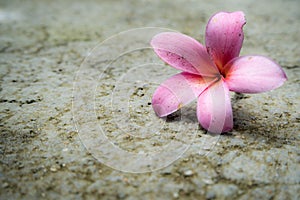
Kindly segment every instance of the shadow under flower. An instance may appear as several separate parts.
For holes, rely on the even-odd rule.
[[[292,141],[298,139],[288,131],[289,125],[290,124],[286,123],[289,119],[287,115],[283,114],[278,116],[268,113],[260,112],[252,112],[248,109],[241,106],[237,106],[241,100],[246,99],[251,97],[244,94],[239,93],[235,93],[232,98],[233,114],[234,126],[232,131],[220,134],[227,137],[235,137],[235,135],[240,135],[249,140],[254,141],[264,141],[267,143],[276,143],[276,146],[283,144],[286,144]],[[194,102],[167,116],[165,119],[167,123],[173,123],[177,122],[193,124],[198,122],[198,120],[195,111],[196,106],[196,102]],[[215,136],[214,134],[209,133],[199,124],[198,130],[203,134],[209,134]]]
[[[279,147],[285,144],[294,143],[297,139],[297,134],[290,133],[293,128],[289,126],[291,125],[284,123],[289,120],[287,115],[280,115],[280,117],[275,116],[268,113],[266,116],[263,112],[259,113],[254,113],[244,108],[238,107],[240,108],[233,108],[234,126],[232,131],[221,135],[232,137],[236,135],[241,135],[245,140],[256,141],[256,142],[261,141],[268,144],[272,144],[274,146]]]

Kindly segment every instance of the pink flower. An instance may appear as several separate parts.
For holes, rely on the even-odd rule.
[[[206,47],[194,39],[181,33],[169,32],[161,33],[153,37],[151,44],[156,54],[164,61],[173,67],[184,71],[169,78],[160,85],[155,92],[152,98],[152,105],[154,110],[159,117],[164,117],[174,112],[197,98],[197,118],[202,127],[212,133],[218,133],[230,131],[233,127],[233,121],[231,104],[229,91],[244,93],[256,93],[265,92],[281,86],[287,78],[283,70],[279,65],[269,58],[262,56],[253,55],[249,56],[239,56],[244,37],[242,29],[246,22],[243,12],[235,12],[231,13],[219,12],[210,18],[206,28],[206,37],[205,39]]]

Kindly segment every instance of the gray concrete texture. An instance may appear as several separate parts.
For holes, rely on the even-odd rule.
[[[0,0],[0,7],[0,114],[0,199],[278,199],[300,199],[299,103],[300,51],[300,0],[268,0],[258,1],[246,0],[212,1],[186,0],[163,1],[133,0],[42,1],[34,0],[30,1]],[[208,135],[197,123],[195,102],[166,119],[157,119],[150,105],[151,95],[160,82],[177,71],[162,63],[147,46],[151,36],[162,29],[145,29],[117,35],[105,43],[100,42],[122,31],[141,27],[162,27],[176,30],[189,35],[203,43],[205,27],[210,16],[219,11],[232,11],[242,10],[246,15],[245,38],[241,55],[254,54],[264,55],[272,58],[282,66],[289,79],[281,88],[262,94],[232,94],[232,101],[234,117],[234,127],[231,132],[214,137]]]

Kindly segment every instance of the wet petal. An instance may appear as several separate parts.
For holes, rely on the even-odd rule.
[[[207,49],[209,53],[220,70],[221,71],[226,64],[228,62],[239,55],[243,42],[244,36],[242,28],[246,22],[243,12],[235,12],[229,13],[223,12],[219,12],[210,18],[206,28],[206,36],[205,40]]]
[[[155,112],[159,117],[163,117],[168,115],[176,111],[185,105],[189,103],[199,96],[200,93],[204,91],[207,86],[214,80],[210,78],[202,78],[201,76],[182,72],[171,77],[162,83],[157,89],[154,94],[152,98],[152,105]]]
[[[212,85],[207,89],[198,97],[197,112],[198,121],[199,121],[203,128],[207,130],[212,133],[219,134],[223,132],[230,131],[233,126],[233,120],[231,102],[228,88],[226,84],[223,79],[221,79]]]
[[[158,56],[167,63],[173,67],[180,70],[194,74],[197,74],[205,76],[213,76],[219,73],[216,67],[212,61],[206,50],[206,48],[194,39],[186,35],[180,33],[170,32],[163,32],[153,37],[151,41],[151,45]]]
[[[244,93],[258,93],[268,91],[280,87],[287,79],[286,74],[278,64],[272,60],[266,57],[262,56],[243,56],[233,60],[226,65],[224,73],[226,74],[226,82],[230,90],[232,91]]]

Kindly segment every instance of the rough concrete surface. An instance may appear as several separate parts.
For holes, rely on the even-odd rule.
[[[300,199],[300,152],[299,148],[300,56],[300,0],[265,0],[255,2],[251,0],[208,1],[188,0],[161,1],[135,0],[40,1],[36,0],[28,1],[0,0],[0,7],[0,135],[0,199],[296,199]],[[245,38],[241,55],[258,54],[271,57],[281,65],[289,78],[281,88],[262,94],[232,94],[232,101],[234,117],[234,130],[213,138],[197,125],[195,102],[166,119],[158,119],[154,114],[150,105],[151,95],[160,82],[177,71],[165,65],[148,49],[128,53],[112,62],[108,59],[131,47],[139,48],[139,36],[148,37],[154,32],[147,31],[125,39],[118,38],[93,50],[100,42],[119,32],[138,27],[160,27],[173,29],[189,35],[203,42],[206,23],[212,14],[221,10],[226,11],[243,10],[246,15]],[[96,125],[101,128],[113,149],[100,142]],[[137,68],[131,66],[142,66],[143,62],[160,64]],[[127,154],[118,154],[115,147],[123,148]]]

